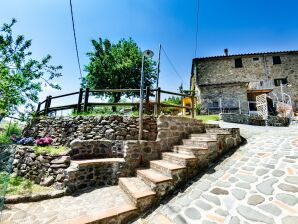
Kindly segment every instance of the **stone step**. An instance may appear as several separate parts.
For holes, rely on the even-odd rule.
[[[176,145],[178,146],[174,146],[174,152],[178,153],[179,154],[183,154],[191,156],[195,156],[197,158],[202,159],[200,158],[208,156],[209,151],[208,147],[202,147],[186,145]]]
[[[200,137],[213,138],[213,137],[217,135],[216,134],[208,133],[198,133],[194,134],[190,134],[189,136],[190,138],[195,137],[193,138]]]
[[[167,161],[183,166],[187,167],[189,163],[198,161],[196,157],[191,155],[183,154],[172,152],[168,152],[166,153],[162,153],[162,158]]]
[[[103,159],[95,159],[79,160],[71,160],[71,163],[80,166],[78,167],[91,166],[95,166],[102,163],[125,163],[125,162],[124,158],[105,158]]]
[[[178,165],[165,160],[153,160],[155,161],[150,161],[150,168],[154,169],[163,174],[172,178],[173,178],[175,186],[176,185],[177,185],[186,181],[187,173],[187,167]]]
[[[222,134],[232,134],[230,132],[224,129],[218,128],[206,128],[206,133]]]
[[[156,193],[139,178],[137,177],[132,177],[128,178],[119,178],[119,183],[118,183],[120,187],[128,196],[131,200],[137,207],[140,211],[144,211],[145,210],[154,204],[156,197]]]
[[[107,209],[103,211],[89,215],[81,216],[78,218],[70,219],[63,223],[68,224],[72,224],[93,223],[127,223],[138,216],[138,210],[136,206],[132,205],[132,203],[122,203],[122,204],[116,207]]]
[[[197,140],[189,139],[184,139],[182,140],[183,144],[184,145],[188,145],[186,146],[192,145],[190,146],[204,147],[208,148],[209,146],[213,144],[213,145],[217,143],[217,140],[209,139],[210,140],[205,140],[195,139]]]
[[[207,129],[208,128],[220,128],[219,124],[205,124],[205,128]]]
[[[175,163],[182,166],[186,166],[187,168],[187,179],[194,177],[199,171],[200,170],[198,170],[200,158],[199,160],[196,156],[192,155],[185,154],[172,152],[173,153],[162,153],[162,157],[163,159],[173,163]]]
[[[193,140],[200,139],[211,139],[216,140],[223,137],[232,137],[232,134],[230,133],[203,133],[201,134],[191,134],[189,137],[189,139],[195,139]]]
[[[172,163],[168,161],[164,160],[153,160],[155,161],[150,161],[150,168],[151,168],[158,171],[158,172],[162,173],[167,176],[172,177],[175,173],[180,171],[182,170],[186,170],[186,166],[181,166],[174,163]]]
[[[173,181],[173,179],[155,170],[151,169],[141,169],[137,170],[137,177],[143,180],[152,190],[156,192],[159,197],[166,195],[168,192],[174,188]]]

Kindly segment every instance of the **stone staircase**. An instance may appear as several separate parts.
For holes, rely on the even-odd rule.
[[[236,146],[241,142],[240,137],[234,133],[240,133],[233,129],[222,129],[215,125],[207,125],[206,129],[206,133],[195,134],[191,134],[187,139],[183,139],[181,145],[175,145],[171,152],[163,152],[161,156],[162,160],[156,160],[150,161],[150,167],[137,170],[136,177],[120,177],[118,183],[119,187],[123,190],[130,200],[126,205],[120,205],[126,209],[112,213],[108,213],[97,216],[97,218],[90,219],[87,223],[126,223],[159,202],[164,197],[174,191],[174,189],[182,185],[195,176],[211,163],[215,159],[228,150]]]

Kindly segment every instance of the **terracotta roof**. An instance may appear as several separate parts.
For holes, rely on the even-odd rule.
[[[266,55],[283,54],[298,54],[298,50],[294,50],[290,51],[284,51],[268,52],[251,53],[236,54],[232,54],[227,56],[224,55],[214,56],[205,57],[195,58],[192,60],[196,60],[213,59],[225,58],[232,57],[249,56],[262,55]]]

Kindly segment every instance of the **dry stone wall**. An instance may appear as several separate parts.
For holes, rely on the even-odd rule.
[[[123,141],[119,140],[80,140],[79,139],[72,141],[70,144],[71,149],[69,152],[71,159],[79,159],[110,158],[122,158],[124,154],[123,149]]]
[[[106,186],[117,185],[119,177],[126,176],[127,172],[126,165],[124,160],[120,161],[115,161],[111,160],[111,161],[102,162],[94,165],[80,166],[73,164],[66,170],[66,178],[65,180],[67,184],[67,188],[66,188],[68,192],[74,192],[78,190],[81,190],[98,186]]]
[[[69,146],[72,141],[76,139],[83,140],[137,140],[139,131],[138,126],[138,118],[129,116],[129,117],[113,115],[114,116],[86,116],[64,117],[42,117],[32,120],[25,128],[23,134],[25,137],[32,136],[51,136],[54,140],[53,146],[63,145]],[[156,119],[153,117],[144,117],[143,126],[144,127],[143,134],[143,140],[155,140],[157,135],[157,128]]]
[[[55,156],[50,154],[46,152],[38,154],[30,147],[24,146],[18,146],[15,153],[13,164],[13,172],[19,176],[21,176],[43,186],[49,186],[53,185],[57,189],[62,189],[65,187],[64,182],[65,177],[64,170],[69,167],[70,161],[70,157],[66,154],[68,153]]]
[[[254,115],[248,116],[250,115],[242,114],[226,113],[228,114],[221,114],[221,119],[226,122],[236,123],[245,124],[255,125],[264,126],[266,125],[265,120],[262,119],[262,117]],[[268,118],[267,125],[272,126],[289,126],[290,122],[290,119],[286,117],[272,116],[268,116]]]

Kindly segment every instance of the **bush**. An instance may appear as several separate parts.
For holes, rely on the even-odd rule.
[[[8,124],[10,123],[5,124],[4,128],[4,132],[8,135],[6,136],[11,136],[12,134],[21,135],[22,131],[22,130],[19,126],[18,122],[11,122],[13,123]]]
[[[29,137],[27,138],[21,138],[18,142],[17,140],[17,144],[26,145],[34,145],[35,142],[33,137]]]
[[[3,144],[7,144],[11,143],[10,137],[8,136],[7,136],[5,132],[1,132],[0,135],[0,145],[2,143]]]
[[[51,137],[43,137],[45,138],[40,138],[36,140],[35,141],[38,146],[47,146],[51,144],[52,144],[53,140]]]

